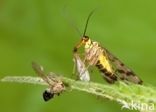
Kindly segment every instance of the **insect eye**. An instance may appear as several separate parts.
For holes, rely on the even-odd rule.
[[[85,42],[87,42],[89,39],[89,37],[87,36],[85,36],[81,39]]]
[[[54,93],[50,92],[49,90],[45,90],[43,93],[43,97],[44,101],[47,101],[54,97]]]

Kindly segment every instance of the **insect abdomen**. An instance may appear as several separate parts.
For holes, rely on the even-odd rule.
[[[118,80],[117,79],[117,78],[114,73],[107,70],[101,62],[99,59],[96,65],[96,66],[102,74],[102,75],[107,82],[109,83],[113,83]]]

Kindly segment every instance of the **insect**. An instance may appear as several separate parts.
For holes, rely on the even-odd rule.
[[[88,68],[90,66],[96,66],[99,70],[101,73],[103,78],[109,83],[113,83],[117,81],[118,80],[129,81],[138,84],[142,84],[143,82],[138,76],[121,61],[117,58],[105,48],[103,47],[97,42],[90,39],[89,36],[86,36],[86,32],[88,24],[90,18],[93,13],[93,10],[89,15],[86,22],[84,32],[82,37],[81,38],[80,42],[75,46],[73,50],[73,54],[79,54],[78,49],[83,46],[84,50],[84,54],[83,61],[88,67],[85,68]]]
[[[42,78],[48,85],[49,86],[43,93],[43,98],[46,102],[47,101],[51,99],[56,95],[58,95],[64,91],[65,89],[65,87],[62,81],[55,77],[54,78],[54,74],[50,73],[52,74],[46,75],[45,74],[43,68],[43,67],[34,62],[32,62],[32,67],[38,76]]]
[[[85,65],[82,61],[78,54],[76,52],[74,55],[74,63],[75,63],[78,74],[77,75],[78,79],[82,80],[83,81],[90,81],[90,76],[88,71],[86,67],[85,66]],[[74,68],[75,68],[75,67],[74,66]],[[74,71],[75,71],[75,70],[74,69]]]

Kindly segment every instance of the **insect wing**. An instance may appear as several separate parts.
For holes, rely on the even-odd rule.
[[[141,84],[144,82],[137,76],[136,75],[131,69],[130,70],[127,66],[126,67],[122,61],[121,61],[106,49],[104,48],[105,53],[107,54],[108,58],[114,67],[116,73],[118,73],[119,77],[121,80],[126,80],[137,84]]]
[[[76,67],[78,74],[80,80],[85,81],[90,81],[90,76],[88,71],[86,67],[85,66],[85,65],[80,58],[78,54],[74,54],[74,61],[76,65]]]
[[[51,85],[49,78],[45,75],[43,68],[43,67],[34,62],[32,62],[32,67],[38,76],[40,77],[46,82],[50,85]]]

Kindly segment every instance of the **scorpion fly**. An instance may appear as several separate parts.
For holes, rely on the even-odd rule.
[[[89,20],[94,11],[92,11],[89,15],[86,22],[84,32],[82,37],[81,38],[80,42],[75,46],[73,50],[73,54],[81,54],[78,51],[78,50],[82,45],[84,49],[84,53],[83,62],[88,66],[85,68],[89,68],[89,66],[96,66],[99,71],[101,72],[102,76],[107,82],[111,84],[116,82],[118,80],[128,81],[137,84],[142,84],[143,82],[138,76],[121,61],[117,58],[105,48],[103,47],[97,42],[90,39],[89,36],[86,36],[86,32]],[[83,73],[85,73],[84,71]]]
[[[45,75],[43,68],[43,67],[34,62],[32,62],[32,67],[38,76],[42,78],[48,85],[49,86],[43,93],[43,97],[44,101],[47,101],[53,98],[55,96],[53,95],[58,95],[65,90],[65,87],[62,81],[54,76],[54,74]]]
[[[74,61],[76,68],[76,69],[78,73],[77,77],[79,77],[77,78],[83,81],[90,81],[90,76],[88,71],[86,67],[85,66],[85,65],[82,61],[78,54],[76,52],[74,55]],[[75,67],[73,68],[75,69]],[[74,71],[75,71],[76,70],[74,70]]]

